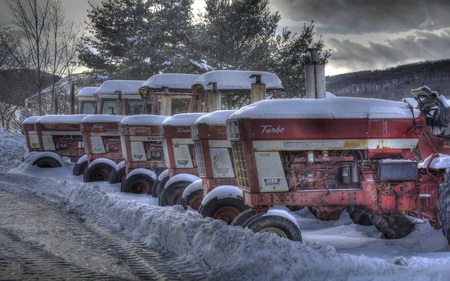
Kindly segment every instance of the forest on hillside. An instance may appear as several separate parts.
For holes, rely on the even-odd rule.
[[[436,91],[445,97],[450,98],[450,59],[445,60],[429,61],[403,65],[382,70],[364,71],[349,73],[326,77],[326,85],[327,91],[339,96],[346,96],[369,97],[394,100],[400,100],[405,97],[410,97],[410,90],[425,85]]]

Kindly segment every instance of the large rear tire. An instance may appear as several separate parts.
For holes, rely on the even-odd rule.
[[[159,206],[173,206],[179,203],[178,202],[178,201],[182,195],[184,190],[191,182],[187,181],[177,181],[179,182],[175,182],[164,188],[159,196],[158,201]]]
[[[150,176],[143,174],[134,174],[126,179],[126,180],[122,182],[121,187],[121,192],[131,193],[138,194],[146,194],[150,191],[151,191],[154,181]]]
[[[407,217],[388,216],[375,214],[372,214],[370,218],[374,226],[383,234],[385,238],[390,239],[397,239],[402,238],[410,234],[413,230],[415,226]]]
[[[267,232],[272,233],[280,237],[286,238],[295,241],[302,242],[302,236],[299,227],[290,220],[289,219],[279,215],[271,214],[259,213],[248,220],[242,227],[247,227],[254,232]]]
[[[111,171],[114,167],[108,164],[104,163],[97,163],[87,168],[87,169],[84,174],[84,182],[105,181],[109,181],[109,176]]]
[[[445,172],[445,179],[443,183],[439,187],[439,194],[440,192],[439,198],[437,202],[437,206],[439,211],[438,216],[439,221],[442,226],[442,231],[448,242],[450,245],[450,170]]]
[[[210,200],[200,207],[199,212],[203,217],[211,217],[215,219],[219,219],[225,221],[228,225],[242,212],[248,209],[249,207],[243,203],[242,198],[234,198],[230,197],[222,198],[215,197]]]
[[[349,216],[353,222],[353,223],[365,226],[369,226],[373,225],[373,224],[370,218],[370,214],[366,212],[365,213],[364,207],[360,206],[348,206],[346,210],[349,214]]]

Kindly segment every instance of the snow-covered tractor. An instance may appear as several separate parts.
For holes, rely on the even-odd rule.
[[[139,115],[129,116],[122,119],[119,125],[119,132],[121,139],[123,155],[125,159],[123,167],[116,166],[117,172],[121,185],[121,191],[134,193],[145,194],[152,191],[153,184],[155,183],[158,176],[163,170],[167,169],[164,158],[163,143],[163,138],[160,131],[162,123],[167,117],[162,115]],[[127,177],[122,179],[121,177]]]
[[[173,205],[177,204],[178,200],[186,186],[200,178],[198,176],[197,161],[195,156],[194,143],[191,137],[191,128],[197,119],[206,113],[181,113],[169,117],[163,121],[161,132],[164,139],[163,143],[165,162],[168,169],[161,173],[158,178],[156,183],[153,188],[152,193],[158,196],[158,203],[160,206]]]
[[[97,115],[88,115],[81,120],[80,125],[82,135],[85,147],[85,155],[78,160],[74,166],[73,171],[74,175],[79,175],[83,174],[83,178],[85,182],[100,181],[109,181],[110,175],[118,162],[123,161],[121,142],[118,128],[121,121],[125,116],[119,115],[95,114]]]
[[[229,198],[242,198],[247,209],[235,217],[232,224],[250,228],[254,231],[267,231],[294,240],[301,241],[301,232],[296,220],[285,210],[269,208],[276,205],[308,207],[317,219],[328,220],[337,219],[342,211],[347,209],[355,223],[367,224],[371,223],[387,238],[400,238],[409,234],[416,224],[428,220],[431,226],[443,229],[446,237],[450,239],[450,183],[444,183],[445,169],[449,167],[448,158],[442,153],[449,154],[448,145],[435,145],[435,142],[445,143],[450,136],[448,107],[444,99],[425,87],[412,91],[418,101],[420,111],[403,102],[364,98],[293,99],[261,101],[236,111],[227,122],[227,135],[232,144],[234,166],[239,188],[227,186],[216,188],[218,194],[228,194],[214,200],[217,208],[227,204],[237,209],[243,209],[242,205],[237,203],[229,204]],[[426,136],[430,131],[434,136]],[[445,151],[437,151],[438,146]]]
[[[282,89],[281,80],[273,73],[257,71],[212,71],[205,73],[196,79],[192,86],[194,93],[204,93],[203,112],[212,112],[219,111],[227,106],[222,105],[222,100],[227,100],[229,107],[232,100],[239,100],[242,104],[246,104],[265,99],[267,94],[271,94],[276,97],[276,91]],[[171,199],[163,198],[159,198],[160,204],[169,205],[177,204],[180,197],[184,190],[198,178],[188,174],[181,174],[176,177],[170,179],[171,188],[163,194],[165,195],[170,194]],[[187,189],[187,192],[197,190],[198,194],[199,185],[197,183],[195,188],[191,187]],[[166,181],[170,177],[164,172],[160,178],[164,175]],[[176,197],[171,195],[176,193]],[[162,179],[157,182],[163,182]],[[197,171],[193,172],[197,175]],[[172,189],[176,188],[176,192]]]
[[[29,153],[26,158],[32,155],[36,157],[33,161],[40,167],[46,168],[51,167],[59,167],[61,162],[60,157],[69,157],[71,161],[77,161],[84,153],[84,147],[79,126],[79,121],[87,114],[95,113],[97,101],[93,94],[97,87],[85,87],[80,90],[76,96],[78,103],[78,111],[79,115],[73,115],[71,118],[70,115],[46,116],[32,116],[26,119],[22,123],[22,130],[26,140]],[[38,154],[34,152],[46,152]]]
[[[158,183],[157,178],[163,170],[167,170],[162,145],[163,136],[160,131],[162,123],[167,117],[173,115],[173,111],[187,110],[192,111],[195,104],[200,102],[199,98],[200,94],[196,95],[193,94],[191,87],[194,82],[200,75],[196,74],[172,73],[164,73],[154,75],[144,82],[139,89],[139,93],[144,101],[144,104],[153,103],[152,111],[145,114],[134,117],[127,117],[122,120],[120,129],[122,137],[123,151],[126,161],[120,163],[116,166],[117,174],[126,176],[125,181],[122,182],[121,189],[122,192],[142,193],[151,193],[155,198],[158,194],[152,194],[154,184]],[[168,176],[168,170],[164,172]],[[189,110],[187,107],[189,100]]]
[[[78,160],[84,153],[84,145],[80,130],[79,123],[86,115],[80,114],[74,115],[48,115],[40,117],[31,117],[25,120],[22,125],[30,153],[27,157],[33,156],[32,164],[36,165],[42,168],[46,168],[61,167],[64,163],[63,157],[68,158],[68,160],[73,162]]]
[[[192,140],[194,141],[195,155],[197,159],[198,167],[198,173],[201,180],[196,181],[185,188],[178,204],[198,210],[203,197],[218,186],[225,185],[236,185],[237,183],[232,163],[231,148],[231,144],[226,135],[226,121],[235,110],[220,110],[205,115],[197,119],[192,127]]]
[[[134,115],[149,111],[151,112],[153,103],[144,101],[138,91],[144,81],[140,80],[107,80],[91,94],[96,98],[98,107],[95,114],[87,116],[82,120],[81,129],[86,149],[86,154],[75,163],[73,170],[74,175],[83,175],[84,181],[88,182],[93,181],[109,181],[114,184],[119,181],[121,175],[117,173],[123,165],[122,148],[118,131],[118,126],[122,118],[128,115]]]

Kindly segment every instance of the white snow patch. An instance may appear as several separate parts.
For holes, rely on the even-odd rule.
[[[213,112],[212,112],[198,118],[195,122],[195,124],[199,124],[220,125],[225,125],[227,119],[237,110],[221,110]]]
[[[176,114],[167,118],[163,121],[163,126],[188,126],[193,125],[198,118],[206,114],[204,113],[182,113],[180,114]]]
[[[140,115],[136,115],[128,116],[122,119],[120,123],[124,125],[134,125],[132,126],[140,125],[144,126],[161,125],[162,123],[169,116],[158,115],[142,114],[138,114]]]
[[[326,99],[285,99],[263,100],[244,107],[240,109],[230,116],[231,119],[243,119],[247,118],[254,119],[337,119],[341,118],[352,119],[364,118],[383,119],[401,119],[405,118],[410,119],[414,118],[406,103],[393,101],[370,98],[341,97]],[[419,116],[419,111],[414,108],[414,117]]]

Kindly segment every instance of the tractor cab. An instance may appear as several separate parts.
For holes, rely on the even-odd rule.
[[[97,98],[99,106],[97,114],[124,115],[132,115],[141,114],[144,112],[151,112],[152,102],[146,103],[144,109],[144,101],[140,95],[138,90],[145,81],[139,80],[107,80],[92,94]]]
[[[77,110],[79,114],[96,114],[97,112],[97,99],[95,98],[94,93],[98,88],[99,87],[85,87],[80,90],[77,94],[75,98],[78,100],[78,110]]]
[[[193,112],[193,110],[196,99],[192,92],[191,87],[194,82],[200,75],[196,74],[168,73],[161,74],[158,74],[151,77],[140,86],[139,93],[146,104],[150,103],[154,105],[149,112],[149,110],[143,113],[170,116],[177,113]]]

